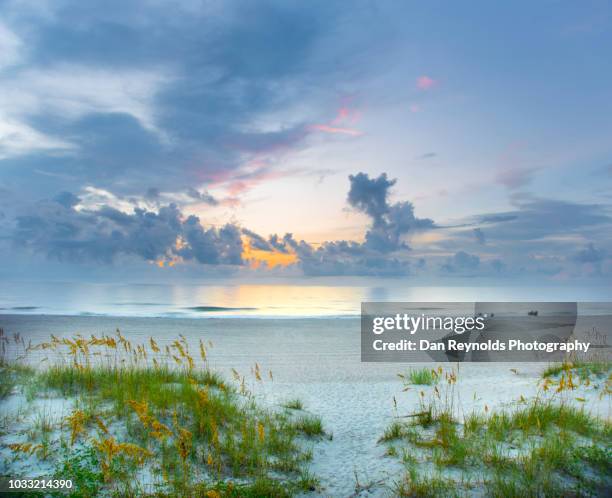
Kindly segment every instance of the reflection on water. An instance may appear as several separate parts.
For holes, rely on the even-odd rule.
[[[240,284],[212,285],[180,284],[157,285],[64,283],[13,283],[0,287],[0,314],[46,314],[174,317],[248,316],[253,317],[268,316],[281,317],[359,315],[361,301],[436,301],[593,301],[612,300],[612,291],[608,288],[538,287],[417,287],[404,280],[392,280],[366,285],[312,285],[308,282],[299,284]]]

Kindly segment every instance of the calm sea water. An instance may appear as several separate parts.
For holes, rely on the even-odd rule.
[[[349,286],[331,285],[244,284],[198,285],[193,284],[163,285],[62,283],[5,283],[0,286],[0,314],[55,315],[198,318],[223,317],[281,317],[290,318],[344,316],[359,315],[361,301],[593,301],[612,301],[612,287],[574,287],[570,286],[542,287],[415,287],[406,282],[397,280],[374,285],[353,285]]]

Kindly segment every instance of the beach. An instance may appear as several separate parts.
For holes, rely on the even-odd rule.
[[[234,370],[246,376],[248,384],[258,402],[265,406],[279,406],[291,399],[300,398],[306,412],[320,416],[329,437],[312,443],[313,456],[309,469],[320,479],[321,487],[314,495],[325,496],[387,496],[394,482],[400,481],[404,468],[399,460],[385,456],[385,447],[378,442],[386,427],[396,419],[413,412],[418,402],[419,391],[432,389],[417,386],[406,391],[398,375],[415,366],[437,368],[440,364],[362,363],[360,359],[359,318],[353,317],[284,319],[214,318],[201,319],[141,318],[98,316],[2,315],[0,325],[7,334],[18,334],[34,344],[48,340],[50,333],[60,338],[80,334],[84,336],[111,334],[117,329],[134,343],[145,343],[152,338],[162,347],[181,334],[195,350],[200,339],[213,344],[208,353],[209,367],[229,378]],[[463,363],[441,365],[458,371],[456,412],[458,417],[477,411],[502,409],[514,406],[521,397],[527,399],[537,394],[542,372],[548,365],[541,363]],[[571,395],[584,400],[578,404],[593,414],[610,419],[610,397],[600,397],[597,391],[581,388]],[[33,351],[29,360],[39,365],[53,362],[53,351]],[[250,375],[256,363],[263,373],[263,381],[258,382]],[[7,404],[0,404],[0,411],[5,412]]]

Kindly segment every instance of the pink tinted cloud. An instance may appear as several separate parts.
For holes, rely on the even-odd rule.
[[[318,124],[310,126],[312,129],[323,132],[333,134],[344,134],[354,136],[359,136],[364,133],[358,130],[349,128],[337,127],[332,126],[323,124]]]
[[[332,125],[345,124],[347,123],[354,124],[358,122],[361,116],[361,112],[355,109],[352,109],[347,106],[342,106],[337,112],[336,118],[331,122]]]
[[[355,124],[361,119],[361,112],[346,105],[344,105],[338,109],[335,118],[328,123],[311,125],[309,129],[332,134],[341,134],[353,136],[359,136],[364,134],[360,131],[351,126]]]
[[[417,78],[416,86],[421,90],[428,90],[437,85],[438,82],[430,77],[426,75],[422,75]]]
[[[416,104],[413,104],[409,106],[410,112],[415,113],[420,112],[421,108],[420,106]]]

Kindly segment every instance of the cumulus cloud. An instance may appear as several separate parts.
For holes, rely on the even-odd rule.
[[[348,195],[348,204],[369,216],[372,221],[371,227],[366,233],[364,247],[370,249],[384,253],[408,248],[402,237],[412,231],[420,229],[431,228],[435,225],[432,220],[426,218],[420,219],[415,216],[413,205],[409,202],[397,202],[391,205],[388,201],[389,189],[395,184],[397,180],[389,180],[385,172],[376,178],[371,178],[365,172],[349,176],[350,188]]]
[[[243,264],[242,255],[243,246],[239,228],[235,225],[227,224],[219,229],[214,228],[205,229],[200,222],[199,217],[191,215],[187,218],[182,227],[182,232],[186,245],[177,251],[177,254],[187,260],[193,259],[202,264],[211,264],[215,265],[220,264],[239,265]]]
[[[472,272],[478,269],[480,265],[480,259],[478,256],[470,254],[464,251],[458,251],[450,258],[447,261],[442,267],[443,270],[451,273],[462,272]]]
[[[187,261],[194,260],[201,264],[216,265],[242,265],[242,243],[239,227],[229,224],[219,229],[213,227],[206,229],[196,216],[185,217],[175,204],[160,207],[157,212],[134,208],[131,214],[106,205],[96,209],[77,209],[80,199],[69,192],[63,192],[51,201],[41,201],[31,208],[30,212],[19,215],[16,219],[16,226],[13,239],[18,245],[44,254],[51,259],[63,261],[94,261],[111,264],[119,255],[135,256],[150,261],[180,257]]]
[[[245,228],[243,228],[242,233],[248,237],[252,248],[265,251],[269,251],[273,250],[272,245],[266,239],[255,232]]]
[[[304,273],[312,276],[335,275],[382,276],[400,276],[409,273],[410,264],[405,253],[410,249],[402,238],[414,230],[434,228],[433,220],[416,218],[412,203],[406,202],[389,203],[389,189],[397,182],[388,178],[385,172],[376,178],[371,178],[365,172],[349,176],[350,186],[347,199],[349,205],[368,216],[371,221],[366,233],[364,242],[342,240],[336,241],[326,241],[316,247],[303,240],[297,241],[290,232],[281,237],[275,234],[266,239],[250,231],[244,232],[257,248],[295,254]]]

